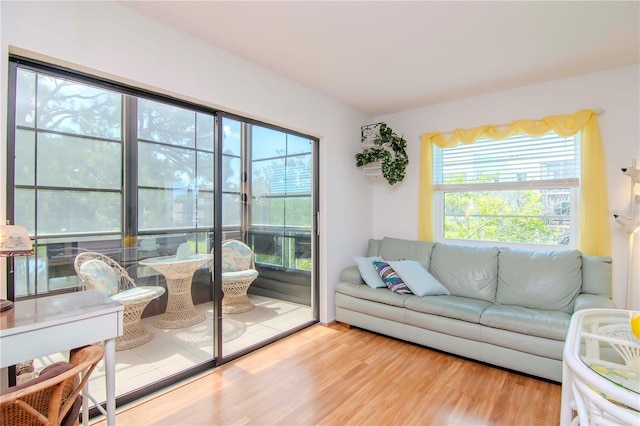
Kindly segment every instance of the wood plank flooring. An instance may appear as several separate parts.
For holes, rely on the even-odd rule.
[[[348,329],[336,324],[327,326],[316,325],[208,373],[194,380],[137,404],[119,409],[116,418],[117,426],[167,425],[459,425],[559,425],[561,390],[560,385],[484,365],[354,328]],[[101,426],[107,424],[104,420],[96,423]]]

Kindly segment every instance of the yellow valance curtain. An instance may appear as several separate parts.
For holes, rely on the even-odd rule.
[[[578,249],[586,254],[609,256],[611,248],[606,179],[604,163],[604,153],[596,111],[585,109],[572,114],[550,116],[539,120],[517,120],[505,126],[484,125],[471,129],[455,129],[448,138],[441,133],[426,133],[422,135],[419,198],[419,214],[418,235],[420,240],[434,241],[433,198],[433,160],[432,143],[442,148],[455,147],[460,143],[471,144],[480,138],[503,139],[516,134],[526,134],[532,136],[541,136],[552,131],[563,137],[569,137],[581,131],[581,191],[579,215],[580,219],[578,242]]]

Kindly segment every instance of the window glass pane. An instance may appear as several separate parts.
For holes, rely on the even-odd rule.
[[[285,223],[285,219],[284,215],[285,209],[285,205],[284,198],[277,197],[279,198],[255,198],[252,207],[252,214],[251,218],[253,226],[277,226],[282,227]]]
[[[198,185],[199,190],[213,190],[214,184],[214,157],[213,153],[209,154],[207,153],[199,152],[197,157]]]
[[[17,73],[16,106],[16,125],[18,126],[35,127],[35,110],[36,74],[31,71],[20,69],[19,68]]]
[[[14,265],[13,265],[15,277],[15,285],[14,290],[16,299],[17,298],[28,296],[35,294],[36,272],[39,271],[42,275],[46,269],[44,268],[37,268],[36,263],[36,256],[19,256],[14,258]]]
[[[309,227],[311,226],[312,212],[312,208],[311,197],[292,197],[290,198],[286,198],[285,203],[285,222],[286,226],[292,226]]]
[[[15,215],[15,223],[25,227],[28,231],[30,235],[35,235],[35,190],[31,189],[15,189],[15,205],[14,209]]]
[[[26,130],[17,130],[16,133],[15,156],[15,181],[16,185],[35,185],[35,132]]]
[[[121,232],[121,195],[117,193],[79,191],[39,190],[37,194],[37,206],[38,234],[59,234],[97,232]]]
[[[241,203],[239,194],[233,194],[223,193],[222,197],[223,213],[222,223],[224,227],[235,226],[240,226],[241,222],[240,218],[241,216],[241,209],[242,205]]]
[[[570,190],[566,189],[548,190],[454,192],[444,193],[444,237],[448,239],[456,239],[535,244],[568,245],[570,236]]]
[[[303,153],[311,153],[311,140],[297,136],[291,135],[287,135],[287,155],[291,155]]]
[[[144,140],[164,143],[174,145],[195,148],[195,112],[190,110],[167,104],[144,99],[138,99],[138,138]]]
[[[214,225],[214,193],[206,191],[199,191],[197,198],[197,227],[205,227],[212,228]]]
[[[197,148],[201,150],[206,150],[212,152],[214,151],[214,116],[206,114],[198,113],[196,114],[197,126]]]
[[[121,140],[121,95],[75,82],[43,75],[38,75],[38,122],[39,128],[62,132]]]
[[[172,188],[176,185],[180,187],[195,183],[195,151],[184,149],[149,143],[141,142],[138,145],[139,185],[164,188]]]
[[[241,155],[240,141],[241,133],[241,126],[240,122],[228,119],[229,118],[223,118],[222,145],[222,150],[224,154],[239,156]]]
[[[222,160],[222,175],[223,191],[239,192],[241,187],[241,165],[240,158],[223,155]]]
[[[191,228],[196,226],[196,201],[195,192],[186,186],[181,185],[181,182],[176,182],[175,188],[163,190],[149,189],[139,189],[138,221],[140,230],[145,230],[179,228]]]
[[[108,189],[118,189],[122,188],[121,179],[121,144],[117,142],[109,142],[63,135],[40,133],[38,139],[37,169],[39,185],[66,187]]]
[[[286,164],[286,177],[285,190],[287,195],[298,194],[311,194],[311,155],[304,155],[300,156],[287,157]]]
[[[286,187],[285,158],[271,160],[255,161],[252,164],[252,188],[254,197],[262,197],[270,195],[284,195],[286,192]]]
[[[282,156],[286,155],[287,141],[287,136],[285,133],[258,126],[252,126],[251,131],[252,139],[251,137],[252,157],[253,160]]]

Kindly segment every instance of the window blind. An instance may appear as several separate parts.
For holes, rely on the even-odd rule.
[[[540,137],[533,137],[526,135],[517,135],[502,140],[482,139],[472,144],[442,149],[434,146],[434,190],[439,191],[468,191],[579,187],[580,159],[580,148],[579,134],[565,139],[552,131]]]

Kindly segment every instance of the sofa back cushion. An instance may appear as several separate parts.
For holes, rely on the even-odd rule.
[[[369,239],[368,244],[368,246],[367,257],[378,256],[380,256],[380,246],[382,242],[382,240],[378,239]]]
[[[498,304],[516,305],[529,308],[560,311],[573,313],[573,301],[582,288],[582,260],[581,253],[576,250],[554,251],[538,251],[501,248],[499,257],[498,270],[498,286],[496,300]]]
[[[379,255],[384,259],[388,261],[407,260],[414,260],[419,262],[424,268],[428,270],[430,265],[430,261],[434,245],[432,242],[408,240],[394,238],[384,237],[380,245],[380,250]]]
[[[582,285],[581,292],[591,294],[598,295],[611,298],[612,270],[612,258],[605,256],[588,255],[582,254]]]
[[[430,273],[454,295],[495,302],[497,282],[499,249],[495,247],[479,247],[452,245],[436,243],[431,258]]]

